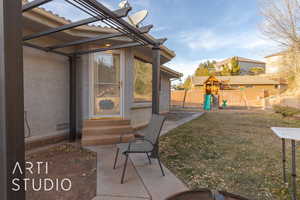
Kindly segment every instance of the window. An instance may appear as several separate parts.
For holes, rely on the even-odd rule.
[[[152,101],[152,64],[145,62],[139,59],[135,58],[134,61],[134,101],[137,102],[145,102]]]

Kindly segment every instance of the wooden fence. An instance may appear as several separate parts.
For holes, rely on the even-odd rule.
[[[265,101],[264,99],[265,95],[265,90],[263,89],[252,88],[248,88],[243,91],[239,90],[225,90],[220,92],[220,104],[221,104],[223,100],[227,100],[227,102],[228,106],[257,107],[264,107]],[[186,92],[185,103],[186,107],[199,107],[203,106],[204,100],[204,91],[200,89],[194,89]],[[183,105],[184,95],[185,97],[185,91],[183,90],[176,90],[171,92],[171,99],[172,105],[181,106]]]

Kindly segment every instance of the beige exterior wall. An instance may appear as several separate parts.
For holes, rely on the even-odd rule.
[[[77,68],[78,82],[77,80],[78,85],[77,92],[78,97],[77,106],[78,118],[77,116],[78,131],[80,131],[83,125],[83,120],[89,119],[90,99],[90,87],[89,74],[92,69],[90,55],[85,55],[80,57],[81,58],[77,61],[78,63]]]
[[[281,55],[277,55],[279,56],[274,56],[266,58],[265,57],[266,65],[266,73],[269,74],[275,74],[280,72],[280,68],[281,70],[283,67],[283,56]]]
[[[24,47],[24,93],[25,109],[32,136],[36,138],[42,136],[66,134],[68,132],[69,120],[69,65],[68,58],[58,55],[44,52],[34,49],[28,47]],[[25,127],[25,134],[28,135],[28,129]]]
[[[132,119],[134,117],[130,115],[133,113],[131,112],[131,108],[133,104],[133,80],[134,82],[133,78],[134,68],[133,69],[134,63],[134,54],[132,49],[130,48],[126,48],[128,49],[124,50],[125,56],[125,61],[124,80],[124,118],[128,119]]]
[[[170,108],[170,91],[171,87],[170,78],[165,73],[161,73],[161,82],[160,99],[160,113],[165,113],[169,112]]]
[[[152,112],[152,103],[150,102],[146,102],[148,103],[133,103],[131,109],[131,125],[135,128],[142,127],[148,124],[151,118]]]
[[[300,95],[286,96],[288,95],[278,95],[276,96],[270,96],[270,97],[265,99],[265,107],[271,110],[274,105],[278,105],[292,107],[300,109]]]

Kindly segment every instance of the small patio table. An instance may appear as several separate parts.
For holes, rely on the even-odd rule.
[[[272,131],[280,138],[282,139],[282,149],[283,175],[283,179],[285,183],[287,183],[286,170],[286,149],[285,140],[291,140],[292,152],[292,198],[293,200],[297,200],[297,198],[296,193],[297,195],[296,188],[296,142],[294,141],[300,141],[300,128],[293,128],[275,127],[271,127]]]

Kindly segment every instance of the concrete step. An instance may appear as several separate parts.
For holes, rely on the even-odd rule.
[[[85,120],[84,122],[84,126],[85,128],[90,127],[109,126],[122,125],[130,125],[131,120],[126,120],[118,118],[114,119],[110,118],[107,119],[97,119]]]
[[[90,136],[107,135],[117,135],[133,133],[134,130],[133,129],[130,125],[119,125],[117,126],[113,126],[95,127],[91,127],[83,128],[83,136]]]
[[[121,143],[125,143],[131,141],[133,141],[135,137],[134,136],[133,134],[125,134],[127,135],[123,135],[121,140],[121,135],[108,135],[90,136],[83,136],[82,141],[81,139],[82,146],[89,146],[104,145],[108,145]]]

